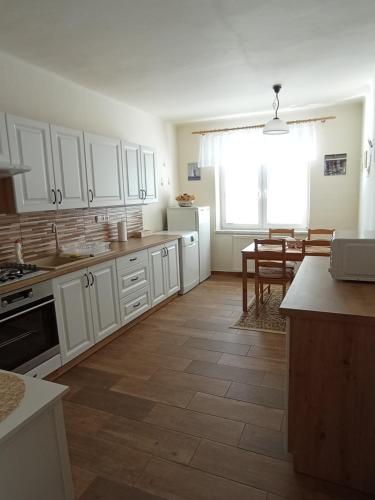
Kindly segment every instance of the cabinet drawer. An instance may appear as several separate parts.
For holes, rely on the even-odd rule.
[[[127,268],[144,263],[147,263],[148,259],[148,255],[147,250],[141,250],[143,251],[136,252],[120,257],[116,259],[117,263],[117,269],[122,269]]]
[[[120,308],[122,326],[128,323],[146,311],[151,308],[150,289],[148,285],[137,292],[130,295],[120,301]]]
[[[120,298],[123,298],[131,293],[143,288],[149,284],[149,272],[148,263],[146,263],[129,268],[118,269],[117,273],[118,275],[118,282],[119,292]]]

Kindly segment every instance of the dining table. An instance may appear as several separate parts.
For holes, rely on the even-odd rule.
[[[285,258],[286,261],[301,262],[305,256],[319,256],[330,257],[331,251],[330,247],[315,246],[310,246],[304,255],[301,247],[295,245],[292,247],[287,244]],[[242,304],[244,313],[248,310],[248,275],[247,266],[248,260],[255,260],[255,244],[254,242],[241,250],[242,256]],[[269,248],[276,251],[278,247],[264,245],[257,248],[260,250],[266,250]],[[281,245],[279,249],[281,251]]]

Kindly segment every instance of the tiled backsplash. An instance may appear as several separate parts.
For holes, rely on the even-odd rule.
[[[0,261],[15,260],[14,245],[15,239],[21,239],[23,246],[25,260],[50,252],[55,251],[55,238],[52,232],[52,222],[57,224],[60,243],[94,241],[111,241],[117,239],[117,222],[126,219],[129,238],[136,231],[143,229],[142,209],[139,205],[133,207],[118,207],[77,209],[57,211],[50,211],[16,215],[0,214]],[[108,215],[111,223],[95,223],[95,215]]]

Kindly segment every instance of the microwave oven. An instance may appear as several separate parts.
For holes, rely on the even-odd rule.
[[[331,244],[330,271],[333,278],[339,280],[364,281],[375,281],[375,232],[367,232],[360,235],[356,233],[343,231],[336,233]]]

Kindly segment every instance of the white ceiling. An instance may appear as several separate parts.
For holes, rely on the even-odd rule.
[[[280,82],[284,85],[280,97],[282,106],[304,106],[316,103],[329,103],[357,94],[375,73],[375,0],[0,0],[0,50],[50,70],[87,87],[168,119],[181,122],[194,119],[263,111],[271,108],[273,98],[272,83]]]

